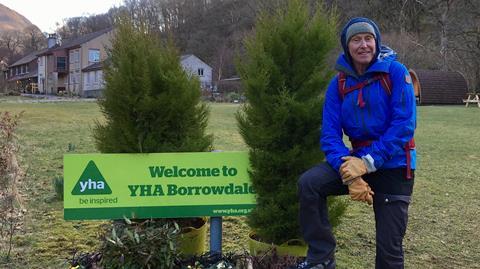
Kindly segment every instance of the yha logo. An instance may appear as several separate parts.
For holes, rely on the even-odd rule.
[[[105,189],[105,182],[101,181],[94,181],[91,179],[87,179],[89,180],[85,182],[81,182],[80,180],[80,184],[81,190],[79,191],[83,193],[86,189],[92,190],[101,189],[101,190]]]
[[[108,184],[105,180],[95,163],[90,160],[85,169],[76,184],[72,191],[72,195],[100,195],[111,194],[112,192]]]

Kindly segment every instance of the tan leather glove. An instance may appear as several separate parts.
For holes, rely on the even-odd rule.
[[[369,185],[360,177],[357,178],[349,181],[350,182],[347,181],[348,184],[349,194],[352,200],[356,201],[367,202],[370,206],[373,202],[373,197],[374,193],[371,189]]]
[[[361,176],[367,173],[367,168],[363,160],[359,158],[350,156],[346,156],[341,158],[345,161],[344,162],[340,167],[339,171],[341,175],[344,182],[349,181],[356,178]]]

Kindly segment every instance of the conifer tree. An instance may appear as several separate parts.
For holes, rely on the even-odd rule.
[[[181,67],[178,53],[171,42],[167,42],[157,39],[138,21],[135,25],[129,18],[119,18],[106,66],[104,98],[99,101],[100,107],[105,117],[105,122],[97,122],[93,132],[97,148],[103,153],[142,153],[165,152],[198,152],[211,150],[212,136],[205,134],[209,111],[205,104],[200,102],[200,85],[197,77],[187,74]]]
[[[105,88],[104,95],[99,104],[105,118],[104,122],[97,121],[94,128],[93,133],[97,148],[101,153],[151,153],[174,152],[195,152],[210,151],[212,146],[212,136],[205,133],[209,111],[207,107],[200,99],[200,83],[195,76],[187,74],[180,65],[180,57],[172,42],[166,42],[155,38],[154,33],[149,33],[148,28],[141,20],[133,21],[125,16],[118,19],[113,40],[105,70]],[[166,241],[161,243],[165,245],[161,254],[168,258],[175,257],[176,251]],[[122,259],[138,261],[145,253],[138,253],[134,251],[127,254],[121,253]],[[196,222],[196,218],[184,218],[169,221],[180,221],[182,225],[189,226]],[[147,238],[142,243],[148,245],[158,245],[158,238]],[[109,253],[109,259],[120,259],[113,248]],[[156,264],[162,268],[172,268],[173,264]],[[159,222],[157,229],[164,230],[166,226]],[[144,263],[138,264],[138,268],[145,267]],[[148,240],[157,240],[150,244]],[[146,229],[138,232],[147,233]],[[142,224],[141,228],[149,225]]]
[[[269,14],[265,13],[257,21],[255,34],[245,40],[246,56],[239,60],[238,69],[240,73],[248,102],[237,115],[237,119],[241,135],[248,146],[251,167],[250,175],[256,194],[257,205],[248,218],[248,223],[262,240],[270,243],[281,244],[288,240],[300,237],[298,218],[297,182],[300,175],[309,168],[323,160],[324,156],[319,147],[319,131],[322,119],[323,93],[333,74],[331,68],[327,66],[327,56],[336,43],[336,17],[333,11],[328,13],[319,5],[312,15],[305,0],[291,0],[288,5]],[[338,217],[345,208],[344,204],[334,199],[329,208],[335,208],[331,215]],[[332,219],[332,223],[337,223],[337,219]]]

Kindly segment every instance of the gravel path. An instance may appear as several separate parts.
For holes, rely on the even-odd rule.
[[[16,99],[16,100],[11,98],[5,99],[0,98],[0,102],[7,103],[43,103],[64,102],[95,102],[98,100],[95,98],[89,98],[69,97],[65,97],[49,95],[43,95],[27,94],[23,94]]]

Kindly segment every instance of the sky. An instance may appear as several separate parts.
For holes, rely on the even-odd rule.
[[[0,0],[0,3],[22,15],[34,24],[39,27],[41,31],[51,33],[56,29],[55,23],[57,22],[61,24],[64,18],[93,15],[107,12],[113,6],[119,7],[123,2],[123,0]]]

